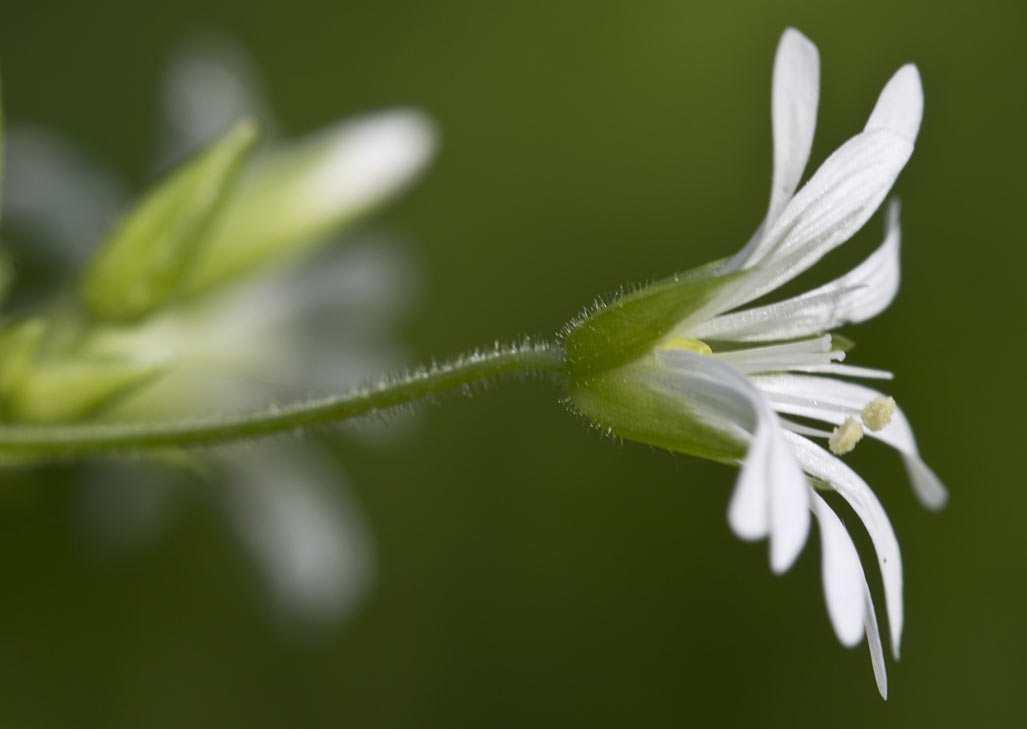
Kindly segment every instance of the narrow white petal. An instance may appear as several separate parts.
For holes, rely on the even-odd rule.
[[[771,555],[771,568],[779,574],[788,570],[800,553],[808,535],[810,517],[809,512],[808,480],[799,467],[794,456],[783,438],[783,431],[774,415],[772,421],[763,420],[763,428],[773,428],[766,467],[771,475],[770,487]]]
[[[833,328],[830,324],[837,318],[837,312],[845,306],[847,298],[861,295],[861,288],[856,288],[805,294],[772,304],[721,315],[700,323],[694,327],[693,338],[745,342],[754,342],[790,339],[818,334]]]
[[[865,606],[864,591],[866,582],[856,548],[844,526],[829,505],[811,488],[811,508],[819,523],[822,547],[822,577],[828,611],[832,625],[840,642],[849,647],[855,646],[864,636]]]
[[[764,221],[745,247],[734,257],[729,265],[730,271],[745,268],[750,260],[757,256],[764,244],[763,232],[774,220],[791,198],[799,184],[808,161],[813,141],[819,97],[819,56],[816,46],[805,36],[793,28],[788,28],[781,37],[775,57],[772,90],[773,166],[770,202]]]
[[[336,621],[350,612],[368,592],[374,571],[373,547],[361,514],[346,497],[346,489],[340,487],[340,475],[332,463],[322,462],[314,451],[285,444],[274,444],[258,449],[235,448],[222,460],[228,485],[224,492],[227,515],[266,579],[277,607],[286,618],[304,621]]]
[[[886,234],[883,244],[861,264],[842,277],[806,293],[777,303],[718,316],[697,325],[693,337],[737,341],[770,341],[814,335],[851,323],[857,323],[874,317],[890,305],[899,289],[899,253],[900,235],[898,202],[893,202],[889,207],[886,223]]]
[[[771,569],[779,573],[787,570],[797,557],[807,537],[810,517],[808,503],[807,480],[783,437],[783,429],[777,417],[764,398],[748,379],[735,368],[710,356],[674,349],[657,352],[659,359],[670,370],[692,377],[705,377],[710,393],[726,387],[748,402],[749,414],[742,426],[751,428],[752,440],[741,469],[728,511],[729,524],[739,537],[746,539],[756,539],[770,533]]]
[[[841,460],[808,440],[796,434],[786,432],[784,436],[795,452],[805,471],[815,478],[829,485],[847,501],[865,526],[873,544],[882,574],[894,656],[898,659],[903,622],[903,577],[900,550],[891,524],[882,506],[869,486]]]
[[[911,142],[915,141],[921,124],[924,100],[920,75],[916,66],[908,63],[897,71],[883,89],[865,128],[866,131],[877,129],[889,129],[903,136]]]
[[[755,437],[751,443],[730,500],[728,510],[728,523],[738,538],[750,541],[760,540],[770,534],[768,474],[760,473],[758,464],[762,464],[766,458],[765,452],[769,447],[764,433],[764,437]]]
[[[245,116],[258,121],[263,137],[273,137],[276,124],[270,110],[258,72],[246,51],[230,38],[210,33],[201,33],[187,37],[175,51],[165,72],[160,91],[162,134],[159,167],[165,168],[219,136],[233,123]]]
[[[819,55],[816,47],[803,33],[789,27],[783,34],[777,49],[773,74],[772,111],[774,162],[772,188],[767,220],[771,222],[795,192],[808,161],[813,141],[819,96]]]
[[[882,395],[879,391],[859,384],[823,377],[783,374],[779,375],[759,375],[752,378],[754,383],[767,397],[774,408],[780,412],[814,418],[836,425],[840,424],[849,416],[858,416],[865,404]],[[900,408],[896,408],[889,425],[878,431],[867,431],[867,435],[887,444],[900,452],[915,494],[926,508],[937,510],[944,506],[948,497],[947,491],[940,480],[920,458],[912,428],[907,418]]]
[[[903,460],[915,494],[923,506],[933,511],[941,510],[947,504],[949,496],[946,488],[937,476],[922,459],[915,455],[909,454],[903,454]]]
[[[754,373],[790,370],[796,367],[824,364],[843,359],[845,355],[843,351],[832,349],[832,341],[829,334],[820,337],[793,342],[729,351],[716,352],[713,357],[717,359],[729,363],[741,372],[749,374]]]
[[[888,685],[885,661],[881,638],[872,597],[864,576],[863,582],[865,606],[865,630],[875,679],[879,692],[883,699],[887,700],[888,692]]]
[[[885,370],[834,363],[823,365],[817,365],[792,368],[793,371],[818,374],[826,374],[858,378],[889,380],[894,379],[894,374]]]
[[[309,196],[308,203],[315,210],[339,208],[358,211],[378,203],[409,183],[428,161],[435,147],[435,127],[427,116],[412,110],[395,110],[347,121],[326,133],[322,162],[306,184],[305,192]]]
[[[80,266],[94,251],[96,244],[107,231],[128,198],[122,181],[89,153],[49,129],[26,125],[5,128],[5,155],[2,161],[5,171],[1,218],[34,235],[45,250],[38,251],[50,262],[67,266]]]
[[[882,202],[911,155],[913,146],[906,138],[889,129],[876,129],[854,136],[830,156],[790,202],[766,234],[763,245],[752,263],[761,263],[763,268],[759,276],[750,281],[744,300],[734,302],[734,306],[753,300],[779,287],[808,269],[827,253],[846,241],[861,228]]]

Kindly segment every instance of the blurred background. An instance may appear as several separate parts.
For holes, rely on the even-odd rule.
[[[849,652],[838,645],[825,614],[815,541],[785,577],[771,576],[764,545],[743,544],[731,535],[724,518],[734,470],[598,436],[558,406],[559,391],[547,383],[499,383],[473,399],[454,397],[396,421],[390,437],[344,431],[324,436],[320,464],[334,472],[369,553],[357,593],[334,618],[310,622],[282,617],[255,566],[202,490],[168,508],[139,505],[161,528],[99,540],[82,526],[82,467],[6,471],[0,501],[0,722],[17,727],[491,726],[1012,726],[1027,713],[1027,632],[1024,628],[1027,490],[1011,456],[1023,449],[1023,201],[1027,6],[1020,2],[698,3],[324,1],[8,2],[0,14],[0,57],[6,119],[57,129],[138,188],[151,178],[159,128],[159,88],[175,48],[196,32],[217,33],[249,52],[283,135],[299,135],[349,115],[394,105],[419,106],[437,121],[443,139],[435,164],[408,194],[356,232],[362,246],[382,238],[406,263],[401,285],[415,298],[395,324],[407,364],[525,335],[549,335],[598,295],[733,253],[746,241],[765,211],[770,173],[770,73],[776,41],[789,24],[808,34],[822,51],[822,92],[813,166],[862,126],[883,83],[903,62],[917,62],[925,83],[926,112],[917,150],[895,189],[903,201],[904,288],[885,316],[845,332],[859,342],[849,361],[896,371],[891,390],[914,423],[923,455],[952,490],[946,511],[930,515],[914,501],[896,454],[869,443],[851,461],[875,488],[898,533],[906,567],[906,625],[902,661],[889,663],[891,698],[883,703],[875,690],[865,644]],[[880,216],[818,271],[824,278],[866,255],[880,239]],[[148,471],[135,487],[161,494],[163,475]],[[872,589],[880,596],[880,575],[868,567]],[[100,516],[122,513],[115,497]]]

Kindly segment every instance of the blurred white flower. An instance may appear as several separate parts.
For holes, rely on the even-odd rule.
[[[204,240],[190,297],[137,323],[105,325],[91,333],[85,346],[93,355],[144,354],[176,362],[169,375],[105,411],[106,420],[154,419],[230,411],[285,396],[343,390],[407,359],[394,333],[397,323],[412,309],[418,278],[404,250],[389,238],[371,234],[318,257],[315,265],[296,265],[345,224],[397,194],[413,180],[431,157],[435,138],[431,124],[417,111],[400,110],[362,116],[297,142],[280,143],[259,154],[215,230]],[[307,443],[276,443],[256,449],[229,449],[204,456],[227,519],[261,571],[281,616],[303,622],[335,622],[353,610],[373,582],[374,549],[360,511],[348,496],[341,472]],[[15,227],[76,251],[70,258],[80,263],[85,245],[94,245],[124,200],[117,177],[48,131],[15,128],[10,135],[6,214]],[[188,41],[171,61],[161,100],[164,137],[158,160],[163,167],[200,148],[242,116],[259,119],[265,131],[276,128],[245,54],[233,45],[211,36]],[[100,541],[140,543],[165,523],[173,492],[136,467],[105,467],[89,476],[78,510],[87,530],[98,527]],[[107,507],[117,502],[117,519],[111,519]]]

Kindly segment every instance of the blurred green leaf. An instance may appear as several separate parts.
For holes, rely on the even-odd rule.
[[[207,228],[217,216],[257,137],[257,128],[252,121],[242,120],[204,150],[184,163],[148,193],[125,217],[104,244],[87,270],[81,288],[82,298],[88,310],[98,317],[117,320],[134,320],[152,313],[175,295]]]

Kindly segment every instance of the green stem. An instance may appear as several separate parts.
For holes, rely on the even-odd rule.
[[[142,424],[88,424],[57,426],[0,426],[0,454],[9,456],[52,457],[118,452],[136,452],[161,448],[211,445],[292,431],[312,426],[343,421],[513,372],[538,371],[564,374],[566,370],[564,351],[553,343],[494,349],[476,353],[414,373],[398,380],[342,396],[335,396],[226,417]]]

